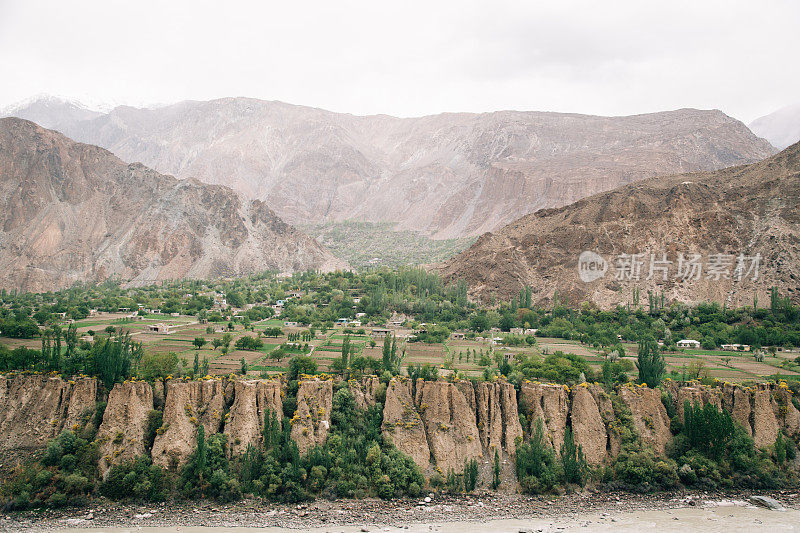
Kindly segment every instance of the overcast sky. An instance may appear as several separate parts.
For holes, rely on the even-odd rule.
[[[746,122],[800,99],[800,70],[797,57],[800,46],[800,2],[793,0],[596,1],[506,2],[346,0],[265,2],[109,0],[74,1],[0,0],[0,107],[42,92],[87,100],[138,105],[230,96],[247,96],[320,107],[341,112],[411,116],[449,111],[540,110],[619,115],[688,107],[720,109]]]

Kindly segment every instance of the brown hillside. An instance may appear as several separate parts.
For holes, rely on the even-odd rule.
[[[345,266],[316,242],[282,221],[261,201],[242,201],[232,189],[164,176],[140,164],[127,164],[102,148],[75,142],[62,135],[19,118],[0,119],[0,288],[42,291],[66,287],[80,281],[102,281],[111,277],[134,283],[146,283],[169,278],[234,276],[271,269],[282,271],[317,269],[327,270]]]
[[[532,286],[534,302],[550,303],[556,293],[573,305],[588,299],[603,307],[630,302],[634,287],[640,287],[641,302],[647,306],[647,290],[663,292],[665,299],[688,302],[711,300],[736,305],[752,305],[755,294],[763,306],[769,301],[768,288],[776,286],[795,301],[800,301],[800,144],[795,144],[777,155],[758,163],[718,171],[653,178],[584,199],[562,208],[542,210],[519,219],[495,233],[484,234],[471,248],[436,268],[449,280],[461,278],[469,283],[474,294],[488,298],[492,293],[507,299],[526,285]],[[607,261],[608,269],[604,277],[587,283],[581,280],[578,270],[579,255],[585,250],[596,252]],[[641,280],[617,279],[617,275],[626,272],[615,263],[619,254],[644,253]],[[676,279],[679,254],[700,253],[702,267],[700,280]],[[734,255],[729,278],[707,279],[710,254]],[[757,280],[752,273],[739,279],[734,275],[739,253],[748,256],[761,255]],[[663,281],[659,269],[652,280],[647,280],[651,252],[659,259],[667,252],[668,281]]]

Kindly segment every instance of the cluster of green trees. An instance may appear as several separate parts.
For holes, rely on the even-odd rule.
[[[560,453],[556,454],[553,447],[546,440],[542,419],[538,419],[534,422],[529,441],[521,443],[517,446],[515,464],[517,478],[523,491],[536,494],[551,492],[556,486],[563,484],[573,484],[583,486],[587,479],[588,467],[581,447],[575,443],[571,429],[567,428],[565,432],[564,440],[560,448]]]
[[[236,340],[234,344],[235,349],[256,351],[264,347],[264,343],[260,338],[247,335],[243,335]]]
[[[108,336],[97,336],[93,342],[79,341],[73,326],[67,329],[63,338],[57,325],[42,336],[42,350],[35,350],[22,347],[11,350],[0,344],[0,370],[54,371],[68,375],[84,374],[99,377],[107,388],[111,388],[113,384],[129,377],[137,370],[144,357],[144,351],[141,344],[133,340],[128,332],[120,331]]]

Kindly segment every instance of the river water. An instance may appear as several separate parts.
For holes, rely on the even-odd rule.
[[[330,526],[306,529],[292,529],[273,527],[202,527],[190,526],[144,527],[132,526],[126,527],[77,529],[64,528],[65,530],[90,533],[270,533],[303,531],[356,533],[364,531],[377,532],[443,533],[470,532],[515,533],[526,531],[547,533],[584,532],[635,532],[682,533],[690,531],[717,532],[731,533],[741,531],[800,532],[800,510],[790,510],[782,512],[746,506],[728,505],[723,504],[710,507],[691,507],[678,509],[632,512],[591,513],[560,518],[525,520],[503,519],[474,522],[436,522],[416,523],[401,527],[357,524],[344,526]]]

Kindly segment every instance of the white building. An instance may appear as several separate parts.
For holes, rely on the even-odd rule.
[[[682,348],[688,348],[695,349],[700,348],[701,343],[698,341],[690,339],[684,339],[677,342],[677,347]]]

